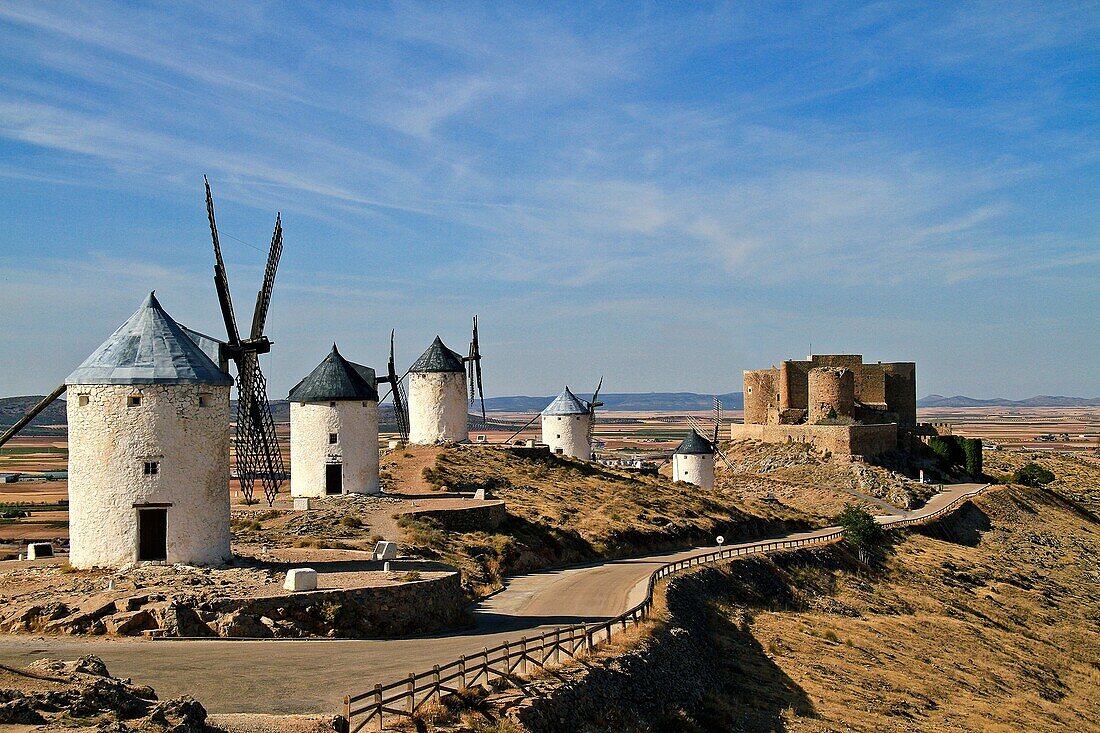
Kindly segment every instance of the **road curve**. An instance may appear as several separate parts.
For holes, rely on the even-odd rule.
[[[103,659],[112,673],[153,686],[162,699],[188,694],[203,702],[211,712],[328,713],[339,711],[344,694],[361,691],[377,682],[386,682],[518,637],[562,625],[610,618],[643,600],[649,574],[668,562],[714,551],[713,546],[514,576],[507,580],[504,590],[476,604],[473,627],[428,637],[405,639],[340,641],[310,640],[233,641],[229,640],[152,641],[136,639],[0,636],[0,663],[20,666],[45,656],[68,659],[91,653]],[[927,516],[980,484],[957,484],[931,498],[927,504],[914,512],[878,517],[882,525]],[[741,543],[747,546],[765,539],[800,539],[828,534],[834,527]]]

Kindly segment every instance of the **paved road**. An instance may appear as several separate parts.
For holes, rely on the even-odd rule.
[[[386,682],[497,644],[555,626],[611,618],[642,600],[650,572],[667,562],[713,551],[708,547],[510,577],[504,590],[478,604],[474,611],[475,627],[426,638],[354,641],[227,641],[187,641],[54,637],[0,637],[0,664],[22,665],[44,656],[68,659],[91,653],[103,658],[111,672],[154,687],[162,699],[189,693],[204,703],[211,712],[328,713],[339,711],[345,693],[362,691],[377,682]],[[926,516],[979,484],[953,485],[915,512],[878,518],[885,525],[905,518]],[[829,528],[786,535],[782,539],[810,538],[833,531]]]

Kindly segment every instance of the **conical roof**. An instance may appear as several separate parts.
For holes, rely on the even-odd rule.
[[[410,369],[410,373],[443,372],[466,372],[462,356],[446,347],[437,334],[434,341],[422,355],[415,361]]]
[[[711,443],[696,431],[693,428],[675,451],[676,454],[685,455],[713,455],[715,451]]]
[[[153,293],[149,294],[138,310],[84,361],[64,382],[68,385],[106,384],[193,384],[232,385],[232,378],[219,368],[163,309]]]
[[[545,416],[588,414],[589,410],[588,405],[573,394],[567,385],[560,394],[540,413]]]
[[[331,351],[306,377],[290,390],[288,400],[296,402],[318,402],[346,400],[351,401],[378,401],[377,383],[374,370],[348,361],[339,353],[335,343]]]

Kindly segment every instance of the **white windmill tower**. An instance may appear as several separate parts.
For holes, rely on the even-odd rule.
[[[597,401],[602,379],[594,392],[591,401],[586,402],[575,396],[568,386],[541,412],[542,442],[549,446],[551,452],[583,460],[592,460],[592,439],[596,407],[602,404]]]
[[[152,292],[138,310],[66,379],[69,444],[69,481],[70,563],[76,568],[119,567],[144,560],[195,565],[218,565],[230,558],[229,449],[229,392],[232,381],[162,308]]]
[[[689,417],[690,432],[673,453],[672,459],[674,480],[693,484],[705,488],[713,488],[715,480],[715,455],[719,457],[732,469],[732,464],[718,446],[718,436],[721,419],[721,404],[716,396],[714,400],[715,420],[710,437],[704,437],[705,430],[698,421]]]
[[[314,497],[347,493],[371,494],[379,492],[379,419],[377,379],[372,368],[353,363],[344,358],[333,343],[332,351],[289,393],[291,416],[291,495],[297,497]]]
[[[448,442],[462,442],[468,440],[468,402],[473,404],[475,388],[481,398],[481,411],[484,419],[484,398],[482,389],[481,358],[479,347],[477,318],[475,315],[469,357],[464,357],[447,347],[438,336],[423,354],[413,364],[408,371],[409,381],[408,407],[409,443],[431,445]]]

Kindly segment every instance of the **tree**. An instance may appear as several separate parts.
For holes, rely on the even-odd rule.
[[[1054,473],[1048,469],[1034,462],[1030,462],[1017,470],[1011,476],[1011,482],[1027,486],[1036,487],[1052,482],[1056,477]]]
[[[856,549],[862,561],[869,562],[873,559],[881,559],[892,547],[892,541],[890,535],[875,519],[872,515],[857,505],[849,503],[835,519],[836,523],[844,529],[844,541]]]

